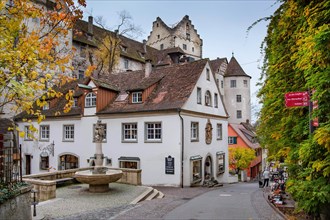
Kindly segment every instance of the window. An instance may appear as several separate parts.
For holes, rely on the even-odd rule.
[[[86,56],[86,47],[85,46],[81,46],[80,49],[80,57],[85,58]]]
[[[32,140],[32,133],[30,127],[31,126],[25,126],[24,129],[25,134],[24,139],[25,140]]]
[[[216,79],[216,83],[218,87],[220,86],[219,83],[219,79]]]
[[[222,140],[222,124],[217,124],[217,140]]]
[[[142,92],[133,92],[132,95],[132,103],[142,103]]]
[[[121,46],[121,50],[124,52],[127,52],[127,47],[123,46]]]
[[[124,59],[124,68],[127,69],[129,68],[129,60],[128,59]]]
[[[236,88],[236,80],[230,80],[230,87],[232,88]]]
[[[186,50],[187,50],[187,45],[185,44],[183,44],[183,49]]]
[[[205,96],[205,105],[207,106],[211,106],[212,105],[211,98],[211,93],[208,91],[206,91]]]
[[[48,110],[49,108],[49,102],[48,102],[41,108],[44,110]]]
[[[224,83],[221,79],[221,88],[224,88]]]
[[[216,92],[214,95],[214,107],[217,108],[218,108],[218,95]]]
[[[190,158],[191,168],[192,170],[191,183],[194,184],[202,181],[202,157],[198,155],[197,156],[193,156]]]
[[[210,71],[207,67],[206,69],[206,78],[209,82],[210,80]]]
[[[103,127],[100,128],[104,127],[103,128],[103,130],[102,134],[104,134],[104,138],[103,138],[102,142],[106,142],[107,138],[107,125],[106,123],[102,123],[98,125]],[[95,137],[96,135],[94,134],[97,134],[96,129],[95,131],[96,124],[93,124],[93,134],[92,132],[93,138],[93,142],[95,142]]]
[[[159,27],[159,23],[158,24],[157,22],[156,27]]]
[[[163,50],[164,49],[164,45],[162,44],[160,44],[160,50]]]
[[[84,71],[83,70],[79,70],[78,73],[78,79],[83,79],[85,75]]]
[[[148,141],[152,141],[161,142],[162,136],[162,126],[160,122],[151,122],[149,123],[145,123],[145,139],[148,143]]]
[[[122,141],[125,142],[137,142],[137,123],[126,123],[122,124]]]
[[[118,157],[119,164],[119,168],[123,168],[136,169],[140,169],[140,158],[136,157],[120,157],[119,159]]]
[[[229,136],[228,139],[228,144],[237,144],[237,137]]]
[[[186,33],[186,39],[190,41],[190,33]]]
[[[72,107],[78,107],[78,98],[75,98],[73,99],[73,103]]]
[[[45,156],[41,155],[40,158],[40,169],[43,170],[47,170],[49,167],[49,156]]]
[[[216,153],[217,157],[217,175],[223,174],[225,171],[225,153],[221,152],[218,152]]]
[[[241,110],[237,110],[237,119],[241,119],[242,117],[242,111]]]
[[[73,141],[74,139],[74,125],[64,125],[63,128],[63,141]]]
[[[194,52],[194,47],[192,47],[192,52]]]
[[[85,101],[85,107],[95,107],[96,105],[96,96],[92,91],[90,94],[89,92],[86,96]]]
[[[201,88],[198,87],[197,90],[197,104],[202,104],[202,93]]]
[[[50,130],[49,125],[41,125],[40,128],[39,135],[39,139],[43,141],[47,141],[49,140]]]
[[[247,80],[243,80],[244,87],[248,87],[248,81]]]
[[[157,38],[160,39],[160,35],[157,35]]]
[[[191,122],[191,141],[198,141],[199,137],[199,123],[197,122]]]
[[[242,100],[241,95],[236,95],[236,100],[237,102],[241,102]]]

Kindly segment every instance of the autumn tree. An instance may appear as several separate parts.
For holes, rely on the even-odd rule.
[[[95,53],[96,62],[95,63],[95,67],[98,72],[101,72],[106,75],[116,71],[116,66],[118,65],[120,56],[122,50],[121,39],[122,36],[127,36],[131,38],[138,37],[141,33],[141,27],[137,26],[132,22],[132,18],[127,11],[123,11],[119,13],[119,24],[114,28],[107,28],[105,24],[105,20],[101,17],[96,17],[95,21],[100,27],[104,29],[104,32],[102,36],[96,36],[96,41],[98,45],[98,48]],[[115,29],[112,31],[107,31],[111,29]]]
[[[255,158],[255,151],[249,148],[244,147],[240,146],[236,146],[238,147],[229,147],[229,166],[230,168],[235,170],[237,174],[242,170],[247,169],[252,160]]]
[[[289,180],[287,184],[287,188],[297,202],[299,208],[313,215],[318,215],[326,210],[330,203],[330,101],[330,13],[330,1],[307,1],[299,0],[295,1],[283,0],[278,2],[280,6],[272,16],[266,19],[270,20],[266,37],[264,43],[264,53],[265,57],[261,82],[261,88],[258,95],[262,104],[260,116],[260,121],[257,131],[259,140],[262,146],[267,148],[271,158],[277,158],[286,154],[286,163],[289,167]],[[310,91],[312,101],[317,102],[318,106],[310,113],[308,107],[286,108],[284,98],[285,92]],[[319,125],[314,132],[308,128],[310,120],[318,118]]]
[[[0,1],[0,93],[0,112],[10,112],[14,115],[19,112],[25,111],[32,116],[38,117],[39,123],[44,117],[40,110],[34,110],[33,105],[36,104],[40,109],[47,104],[47,100],[56,97],[64,95],[53,88],[60,85],[72,79],[69,76],[72,70],[71,64],[72,48],[71,30],[75,21],[83,16],[80,8],[85,5],[85,0],[78,0],[76,4],[71,0],[58,0],[46,1],[24,0],[13,0],[11,1]],[[72,103],[69,101],[64,110],[68,111]],[[71,99],[68,95],[66,98]]]

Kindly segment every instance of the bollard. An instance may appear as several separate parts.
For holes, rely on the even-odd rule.
[[[32,188],[31,193],[33,193],[33,204],[32,202],[33,206],[33,216],[35,217],[37,215],[36,212],[36,206],[38,203],[36,200],[36,194],[38,191],[33,189]]]

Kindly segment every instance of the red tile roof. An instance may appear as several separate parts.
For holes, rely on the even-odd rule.
[[[225,73],[225,76],[244,76],[252,78],[250,77],[252,76],[247,75],[244,71],[240,65],[237,61],[235,57],[234,58],[233,56],[228,64],[227,69]]]

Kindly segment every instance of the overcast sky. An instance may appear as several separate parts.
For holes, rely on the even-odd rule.
[[[135,40],[141,41],[147,38],[150,33],[152,27],[152,23],[158,16],[169,26],[177,23],[187,14],[198,33],[203,40],[203,58],[215,59],[218,57],[227,57],[229,62],[233,52],[235,57],[246,73],[252,77],[251,84],[251,95],[252,105],[257,105],[256,95],[257,89],[256,84],[260,76],[262,61],[260,50],[261,43],[266,35],[268,22],[262,22],[258,24],[247,34],[247,28],[254,22],[259,19],[273,14],[279,5],[275,0],[257,0],[253,1],[249,0],[211,0],[207,1],[201,0],[183,0],[153,1],[149,0],[141,1],[138,0],[134,1],[123,0],[119,1],[109,0],[87,0],[87,7],[84,14],[84,21],[90,15],[95,17],[102,16],[106,22],[107,27],[112,28],[119,24],[118,13],[124,10],[128,12],[133,19],[134,24],[141,27],[143,34]]]

